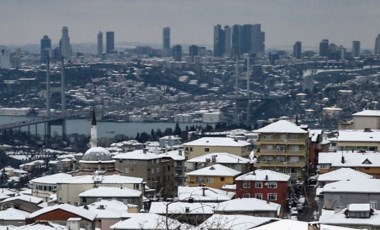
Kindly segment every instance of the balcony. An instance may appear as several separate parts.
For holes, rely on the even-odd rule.
[[[256,164],[258,168],[263,167],[292,167],[303,168],[305,166],[305,162],[304,161],[294,162],[286,161],[282,162],[276,161],[261,161]]]
[[[297,144],[304,145],[306,144],[306,140],[304,139],[260,139],[257,143],[258,145],[265,144]]]
[[[278,150],[280,151],[274,150],[260,150],[260,151],[255,153],[255,154],[257,157],[260,156],[304,156],[306,155],[305,150],[296,151],[284,150]]]

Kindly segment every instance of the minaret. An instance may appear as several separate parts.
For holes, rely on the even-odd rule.
[[[95,109],[93,109],[91,125],[91,132],[90,147],[97,147],[97,127],[96,120]]]

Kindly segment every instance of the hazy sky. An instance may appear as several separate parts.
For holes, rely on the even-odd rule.
[[[380,32],[380,0],[227,0],[60,0],[0,0],[0,44],[38,44],[43,35],[47,34],[55,45],[59,41],[62,26],[68,26],[71,43],[96,42],[97,31],[115,31],[116,42],[125,42],[162,43],[162,27],[171,26],[171,44],[212,44],[213,34],[213,25],[218,24],[226,25],[241,24],[262,24],[262,29],[266,34],[266,47],[290,47],[298,40],[302,41],[304,46],[317,47],[319,42],[325,38],[337,44],[351,49],[353,40],[360,40],[364,48],[373,48],[376,35]]]

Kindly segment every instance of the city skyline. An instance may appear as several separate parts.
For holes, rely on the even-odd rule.
[[[0,27],[3,32],[0,41],[0,45],[12,45],[37,44],[43,35],[48,35],[53,44],[57,44],[61,34],[61,28],[66,25],[70,31],[71,43],[96,43],[96,36],[99,31],[113,31],[117,34],[116,43],[125,42],[132,42],[162,44],[162,28],[168,26],[171,30],[171,44],[204,44],[213,45],[213,27],[217,24],[225,25],[244,24],[261,24],[266,34],[266,47],[271,48],[292,47],[295,41],[301,41],[304,47],[318,47],[319,42],[324,39],[351,49],[353,40],[360,41],[363,49],[375,49],[375,39],[380,30],[377,25],[380,21],[380,16],[377,12],[380,2],[368,0],[360,1],[349,0],[345,1],[339,0],[303,1],[299,0],[269,1],[220,1],[212,0],[203,2],[198,0],[192,1],[170,0],[157,1],[141,0],[118,0],[104,1],[98,0],[66,1],[60,0],[54,1],[44,0],[22,1],[3,0],[1,4],[0,11],[0,17],[3,22]]]

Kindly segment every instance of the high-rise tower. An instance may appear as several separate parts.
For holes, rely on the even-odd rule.
[[[46,35],[44,35],[40,42],[40,59],[41,63],[47,63],[47,60],[50,55],[51,49],[51,39]]]
[[[162,30],[163,48],[162,46],[163,50],[162,50],[163,52],[163,56],[170,56],[170,27],[164,27]]]
[[[320,42],[319,47],[319,56],[324,57],[329,57],[329,41],[328,39],[324,39]]]
[[[374,53],[375,55],[379,55],[380,53],[380,34],[378,34],[375,41],[375,48]]]
[[[62,29],[62,36],[60,40],[60,52],[61,56],[62,56],[67,59],[70,59],[72,55],[72,50],[70,42],[69,32],[68,31],[68,27],[64,26]]]
[[[103,53],[103,34],[100,30],[97,35],[97,55],[98,57],[102,57]]]
[[[115,42],[114,33],[113,31],[110,31],[106,32],[106,53],[109,53],[115,50]]]
[[[353,41],[352,46],[352,57],[359,57],[360,55],[360,41]]]
[[[214,27],[214,56],[218,57],[222,57],[224,55],[225,51],[225,35],[224,31],[221,26],[222,25],[217,25],[215,26]]]
[[[295,43],[293,47],[293,56],[298,59],[301,59],[302,57],[302,43],[299,41],[295,42]]]

